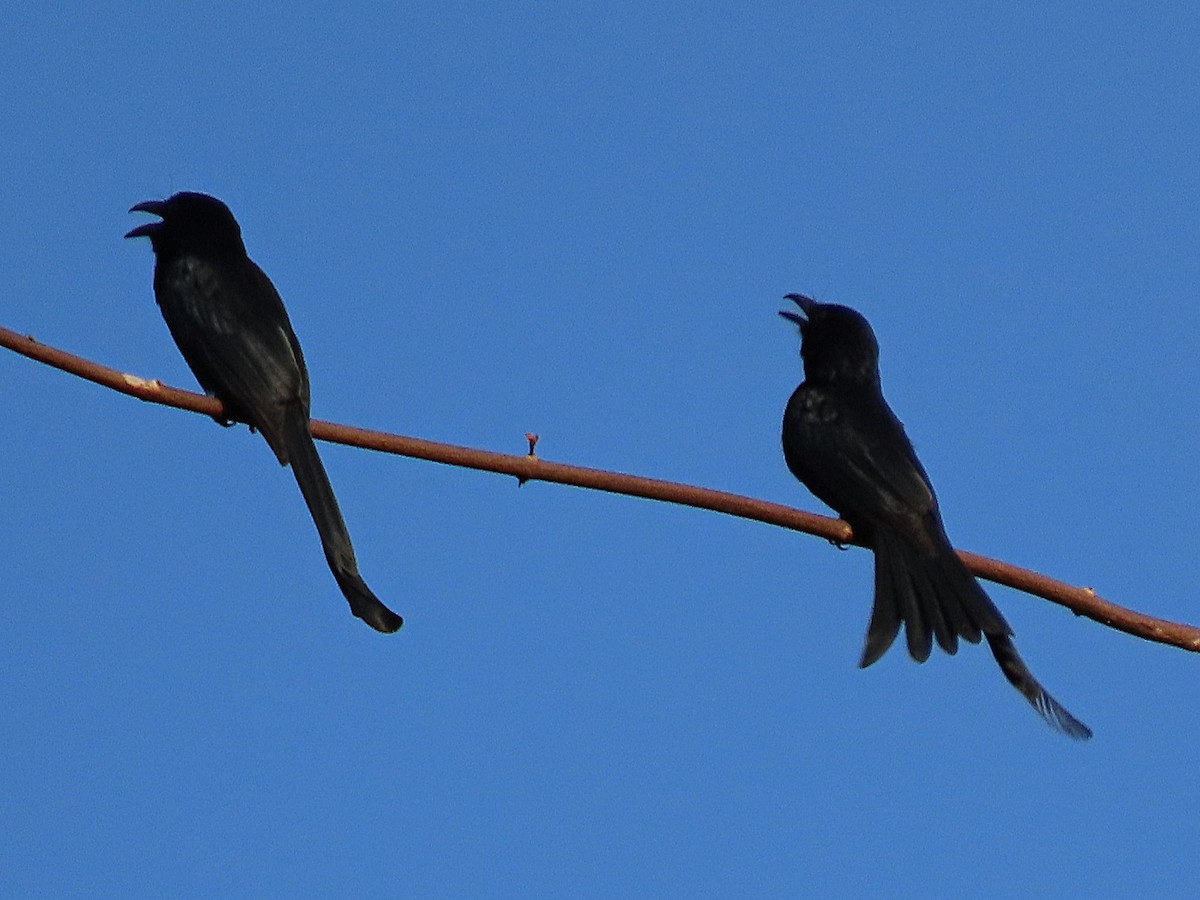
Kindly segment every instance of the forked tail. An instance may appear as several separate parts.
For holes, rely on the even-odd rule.
[[[956,654],[959,637],[976,644],[984,635],[1002,672],[1051,727],[1075,739],[1088,739],[1093,733],[1060,704],[1036,680],[1016,650],[1009,624],[947,542],[926,553],[888,529],[882,528],[875,533],[872,541],[875,558],[875,599],[860,666],[867,667],[883,656],[904,624],[909,654],[918,662],[924,662],[931,652],[933,639],[949,654]]]

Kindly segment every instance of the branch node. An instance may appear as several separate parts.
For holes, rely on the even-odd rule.
[[[538,458],[535,451],[536,445],[539,439],[539,435],[535,433],[526,432],[525,437],[528,442],[529,449],[527,455],[527,459],[536,462]],[[518,475],[518,487],[522,486],[530,479],[526,476]]]

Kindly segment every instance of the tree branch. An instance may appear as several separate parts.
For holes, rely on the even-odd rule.
[[[530,452],[524,455],[503,454],[371,430],[313,419],[312,432],[317,439],[404,456],[514,476],[520,481],[545,481],[680,504],[767,523],[846,544],[856,542],[849,526],[844,521],[733,493],[621,473],[545,461],[534,454],[537,437],[529,434]],[[1075,586],[1011,564],[969,552],[958,551],[966,564],[976,575],[1059,604],[1103,624],[1145,639],[1200,653],[1200,627],[1160,619],[1119,606],[1097,595],[1093,589]],[[0,327],[0,345],[27,357],[139,399],[215,417],[225,416],[219,400],[111,369]]]

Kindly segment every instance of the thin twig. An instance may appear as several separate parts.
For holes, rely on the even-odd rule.
[[[537,437],[529,434],[530,452],[522,455],[504,454],[360,428],[314,419],[311,433],[320,440],[513,476],[521,483],[540,480],[685,505],[767,523],[842,543],[856,543],[850,528],[844,521],[741,495],[696,486],[543,460],[532,452]],[[1089,588],[1074,586],[1027,569],[970,552],[959,551],[967,566],[978,576],[1051,601],[1108,626],[1145,639],[1200,653],[1200,628],[1146,615],[1105,600]],[[139,399],[215,417],[225,417],[222,405],[216,399],[124,373],[63,351],[0,326],[0,345],[30,358]]]

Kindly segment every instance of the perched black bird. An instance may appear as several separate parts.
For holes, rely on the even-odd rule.
[[[799,325],[805,379],[791,396],[784,415],[782,437],[785,461],[793,474],[852,526],[856,538],[872,549],[875,561],[875,600],[860,666],[870,666],[886,652],[904,622],[909,653],[919,663],[929,658],[933,638],[950,655],[957,651],[959,637],[976,644],[984,636],[1004,674],[1051,726],[1076,739],[1090,738],[1093,733],[1044,690],[1017,653],[1008,623],[954,551],[946,535],[931,483],[901,425],[883,397],[878,366],[879,347],[870,325],[857,311],[795,294],[787,295],[805,315],[783,310],[779,315]]]
[[[359,573],[350,537],[310,432],[310,387],[302,352],[278,292],[264,272],[247,255],[237,221],[222,201],[202,193],[180,192],[168,198],[135,204],[130,210],[155,214],[163,220],[141,225],[128,232],[126,238],[149,237],[156,257],[153,286],[156,298],[174,340],[204,391],[222,401],[228,415],[260,431],[282,465],[290,464],[318,531],[327,561],[354,614],[382,633],[396,632],[403,619],[388,609],[370,590]]]

